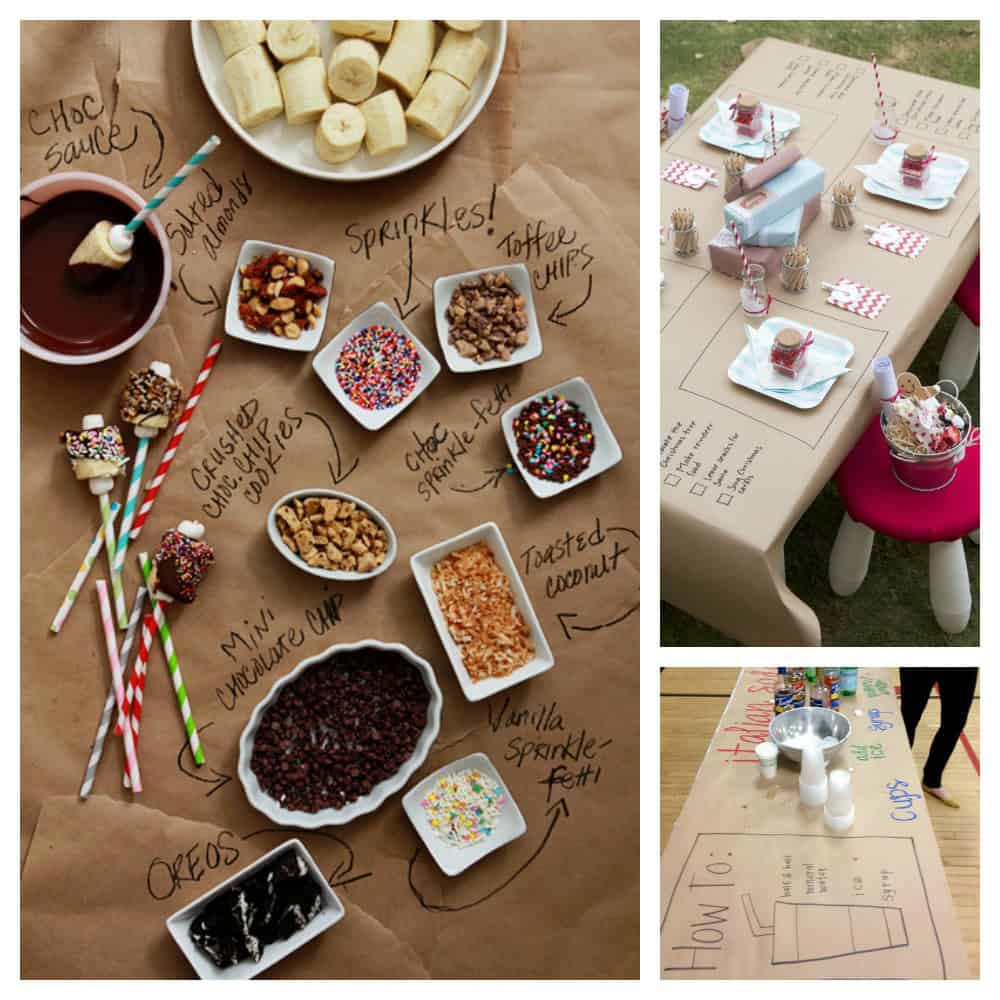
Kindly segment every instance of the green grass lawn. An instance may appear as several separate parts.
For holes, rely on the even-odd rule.
[[[966,549],[973,594],[973,612],[969,627],[959,636],[949,636],[939,630],[930,609],[927,574],[928,548],[877,536],[869,575],[859,592],[849,599],[836,598],[827,584],[827,563],[843,510],[833,485],[828,484],[803,516],[785,546],[787,581],[790,589],[814,609],[820,621],[825,645],[939,645],[974,646],[979,644],[979,549],[967,540]],[[866,60],[876,50],[881,64],[979,87],[979,22],[821,22],[742,21],[738,22],[661,22],[661,90],[665,93],[670,82],[681,81],[691,88],[690,109],[696,109],[743,61],[741,46],[754,38],[775,37]],[[731,639],[663,602],[661,606],[661,645],[733,645]],[[948,307],[910,369],[926,384],[936,381],[940,357],[958,314],[956,306]],[[979,369],[961,395],[974,416],[979,416]]]

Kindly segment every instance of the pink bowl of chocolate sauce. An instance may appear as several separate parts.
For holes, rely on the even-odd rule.
[[[145,202],[141,196],[122,183],[98,174],[66,171],[32,182],[21,192],[21,296],[20,301],[21,349],[48,362],[73,365],[95,364],[121,354],[134,347],[159,320],[170,288],[171,266],[169,243],[161,222],[153,215],[136,233],[131,262],[88,286],[73,279],[66,265],[74,250],[95,223],[105,218],[115,224],[128,222]]]

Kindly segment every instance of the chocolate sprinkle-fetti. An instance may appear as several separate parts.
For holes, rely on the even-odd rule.
[[[561,396],[547,395],[530,402],[513,421],[513,425],[519,458],[523,467],[535,477],[555,483],[565,483],[577,477],[588,468],[595,448],[593,429],[583,410],[575,403]]]
[[[466,768],[441,776],[421,800],[420,804],[433,831],[441,839],[452,846],[467,847],[478,843],[493,834],[497,820],[506,802],[504,789],[487,774],[477,769]]]
[[[356,405],[368,410],[384,410],[399,404],[411,394],[421,374],[422,366],[416,344],[405,334],[390,327],[379,324],[364,328],[350,338],[337,359],[336,372],[338,383]]]
[[[179,530],[169,529],[164,535],[154,557],[160,589],[184,603],[191,603],[196,597],[198,587],[208,568],[215,563],[214,549],[205,542],[189,538]]]

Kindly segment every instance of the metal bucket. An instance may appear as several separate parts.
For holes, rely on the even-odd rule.
[[[970,413],[963,403],[955,396],[939,389],[937,396],[954,410],[966,422],[962,440],[948,451],[923,455],[916,455],[901,451],[893,445],[886,435],[886,416],[882,416],[880,426],[889,451],[894,476],[903,485],[910,489],[921,492],[932,492],[948,487],[957,473],[957,466],[965,457],[966,448],[978,438],[978,430],[975,439],[970,440],[974,430]]]

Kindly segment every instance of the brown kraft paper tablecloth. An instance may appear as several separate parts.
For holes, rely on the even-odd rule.
[[[707,245],[723,225],[721,189],[708,186],[696,191],[665,182],[661,187],[661,220],[666,228],[673,208],[691,207],[702,236],[698,254],[682,260],[665,242],[661,255],[667,285],[661,295],[661,598],[749,645],[819,645],[821,627],[813,611],[789,590],[784,581],[783,545],[788,535],[875,413],[870,365],[875,356],[889,355],[900,373],[911,363],[971,264],[979,245],[979,90],[888,68],[881,69],[884,91],[896,99],[901,142],[920,141],[966,158],[970,165],[953,201],[941,211],[927,211],[866,193],[854,164],[875,163],[883,150],[869,138],[875,108],[870,64],[767,38],[663,147],[662,164],[681,158],[714,167],[724,181],[723,150],[700,141],[698,131],[715,113],[717,100],[744,90],[801,115],[801,124],[788,141],[826,168],[824,199],[821,215],[801,237],[812,257],[808,291],[786,293],[775,276],[768,277],[772,317],[781,316],[848,339],[855,347],[850,374],[839,379],[816,409],[799,410],[729,382],[726,371],[745,343],[738,281],[710,270]],[[821,281],[834,282],[846,276],[892,296],[877,319],[867,319],[827,304]],[[863,226],[893,221],[930,235],[928,247],[913,260],[868,246]],[[855,228],[841,232],[831,228],[830,188],[843,179],[858,189]]]
[[[584,143],[562,147],[558,167],[534,158],[533,137],[544,134],[544,75],[528,62],[570,31],[575,42],[552,87],[581,65],[607,62],[621,89],[564,104],[581,131],[598,124],[631,161],[638,150],[636,25],[513,25],[504,72],[483,114],[451,150],[419,169],[376,184],[337,185],[302,178],[259,157],[224,129],[196,77],[187,23],[25,25],[23,36],[22,181],[68,167],[109,173],[142,190],[162,142],[166,171],[214,130],[224,144],[164,214],[172,236],[175,288],[158,327],[125,358],[78,370],[45,365],[22,354],[22,975],[29,977],[153,977],[191,974],[163,927],[165,918],[281,840],[268,820],[249,806],[235,773],[238,737],[257,701],[300,660],[334,644],[370,637],[405,643],[432,664],[445,698],[440,735],[416,778],[477,749],[488,753],[527,819],[527,834],[452,880],[442,875],[424,852],[395,795],[374,813],[341,827],[287,833],[304,839],[349,909],[344,921],[267,975],[297,977],[446,976],[494,977],[635,976],[638,966],[637,636],[638,632],[638,331],[637,172],[631,168],[591,189],[606,163]],[[133,553],[154,548],[162,531],[188,516],[203,520],[218,557],[194,605],[167,610],[207,763],[194,767],[159,645],[151,653],[139,754],[145,789],[134,805],[121,787],[121,740],[109,741],[90,800],[76,798],[109,679],[92,581],[107,575],[103,555],[59,636],[46,630],[97,524],[96,503],[70,475],[57,435],[87,412],[112,413],[127,371],[162,357],[189,387],[212,336],[222,334],[222,300],[238,248],[249,237],[285,242],[334,257],[338,266],[322,348],[350,316],[382,298],[439,357],[429,290],[438,274],[521,260],[532,270],[545,353],[529,365],[461,377],[444,370],[421,398],[378,434],[365,431],[340,408],[310,369],[311,358],[225,340],[214,372],[139,544],[130,547],[125,589],[131,599],[139,579]],[[498,522],[558,662],[551,671],[486,702],[466,703],[408,568],[412,553],[490,519]],[[537,500],[517,475],[495,475],[509,460],[498,417],[511,404],[578,373],[588,379],[625,453],[620,465],[556,499]],[[306,486],[335,486],[370,502],[388,516],[400,540],[397,561],[381,578],[362,584],[329,584],[295,570],[274,550],[265,533],[265,515],[278,496]],[[106,137],[114,119],[124,151],[65,159],[99,123]],[[59,100],[95,114],[65,133]],[[66,56],[58,80],[47,71],[56,48]],[[160,435],[148,461],[157,462],[167,435]],[[33,134],[56,120],[58,136]]]
[[[665,978],[746,979],[968,979],[966,957],[934,833],[887,669],[860,668],[857,697],[842,698],[840,710],[851,722],[851,735],[827,768],[851,768],[856,820],[848,833],[832,834],[825,827],[822,807],[809,808],[799,804],[798,765],[780,754],[777,778],[769,782],[759,777],[755,746],[766,739],[773,712],[774,668],[742,671],[661,859],[661,973]]]

